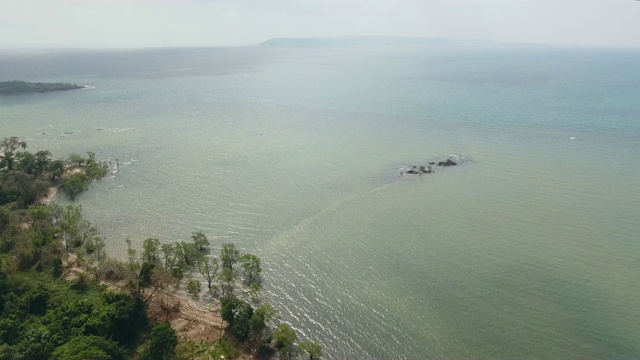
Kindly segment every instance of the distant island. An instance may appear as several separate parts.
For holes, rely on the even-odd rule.
[[[480,43],[478,40],[447,39],[422,37],[404,37],[382,36],[344,36],[346,37],[326,38],[273,38],[260,43],[259,46],[285,46],[308,47],[348,46],[386,45],[435,45],[456,44],[465,43],[463,44]]]
[[[16,95],[32,93],[40,93],[71,90],[82,89],[86,87],[74,84],[60,83],[35,83],[13,80],[15,81],[8,81],[0,82],[0,95]]]

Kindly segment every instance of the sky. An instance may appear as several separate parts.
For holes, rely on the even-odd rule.
[[[577,46],[603,46],[640,48],[640,1],[633,0],[366,0],[0,0],[0,48],[119,48],[193,46],[239,46],[256,44],[273,37],[333,37],[361,35],[404,36],[484,40],[505,43],[526,43]]]

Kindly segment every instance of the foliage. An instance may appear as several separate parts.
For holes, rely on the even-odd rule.
[[[124,280],[127,275],[127,270],[126,265],[120,262],[111,259],[107,259],[99,264],[97,268],[97,273],[98,279],[114,282]]]
[[[21,171],[9,171],[2,176],[3,182],[4,182],[0,188],[0,198],[3,202],[0,205],[15,201],[17,206],[23,208],[34,202],[39,197],[47,193],[49,185],[44,181],[36,178],[32,175],[30,175]]]
[[[193,232],[191,237],[195,246],[196,246],[199,251],[204,251],[206,247],[210,245],[209,241],[205,234],[201,231],[196,231],[198,232]]]
[[[201,291],[201,285],[199,281],[194,279],[189,279],[187,283],[187,292],[193,296],[197,296]]]
[[[116,360],[125,359],[125,354],[122,348],[116,342],[102,337],[91,335],[81,335],[73,338],[63,345],[56,348],[53,352],[51,360],[84,360],[88,359],[97,360]]]
[[[0,169],[5,168],[9,171],[13,169],[14,159],[14,152],[19,148],[26,149],[27,145],[26,142],[22,141],[17,137],[12,137],[8,138],[4,138],[0,143],[0,153],[3,155],[0,159]]]
[[[209,355],[213,359],[232,359],[236,357],[238,353],[234,348],[233,344],[229,340],[225,338],[220,338],[218,342],[214,346]]]
[[[251,324],[251,320],[253,315],[253,309],[250,304],[243,301],[239,301],[234,311],[234,317],[233,322],[231,325],[231,333],[237,340],[242,341],[248,338],[250,331]]]
[[[91,152],[88,152],[89,158],[87,159],[77,154],[73,154],[69,155],[67,162],[78,168],[83,167],[83,171],[77,172],[70,175],[63,179],[62,186],[69,198],[73,200],[81,193],[87,189],[92,180],[102,178],[108,169],[108,165],[98,161],[95,161],[95,153]],[[51,178],[56,178],[53,174]]]
[[[260,287],[258,283],[254,282],[252,282],[249,289],[250,293],[251,301],[256,304],[259,303],[260,299],[259,300],[260,291]]]
[[[223,268],[220,274],[220,279],[222,283],[221,287],[223,295],[228,294],[231,292],[232,288],[232,284],[235,278],[235,276],[233,270],[229,268]]]
[[[144,349],[141,357],[142,359],[157,360],[171,359],[175,352],[175,349],[178,343],[178,340],[174,330],[169,323],[165,322],[154,326],[149,336],[149,339]]]
[[[223,319],[229,323],[232,335],[238,340],[242,341],[248,338],[251,328],[251,320],[254,314],[253,308],[247,303],[232,295],[227,295],[221,299],[221,315]]]
[[[236,249],[235,244],[229,243],[223,245],[221,252],[221,256],[220,258],[222,263],[222,267],[225,268],[232,269],[234,264],[238,261],[240,254],[238,250]]]
[[[259,342],[262,340],[264,340],[267,335],[267,323],[273,318],[275,314],[275,310],[272,305],[266,304],[256,308],[251,318],[250,323],[250,331],[251,337],[255,342]]]
[[[86,163],[86,159],[85,158],[78,154],[73,153],[69,155],[67,159],[67,162],[76,166],[79,167]]]
[[[50,179],[53,183],[54,182],[63,175],[64,171],[64,161],[59,159],[50,162],[47,169],[50,173]]]
[[[142,257],[144,261],[151,263],[155,263],[159,261],[159,257],[160,243],[159,239],[155,238],[148,238],[143,241],[143,252]]]
[[[239,260],[244,271],[245,277],[248,283],[256,282],[258,277],[262,271],[261,267],[260,260],[256,255],[246,253],[242,255]]]
[[[180,242],[175,245],[176,256],[178,256],[182,266],[186,267],[190,267],[195,265],[200,257],[202,256],[198,248],[194,243]]]
[[[298,338],[294,330],[288,325],[288,324],[284,323],[279,325],[273,333],[272,337],[275,343],[276,348],[279,350],[280,354],[286,357],[292,353],[295,340]]]
[[[206,341],[202,341],[197,345],[194,340],[181,340],[178,344],[175,350],[175,360],[184,360],[209,359],[206,353],[209,348],[212,345]]]
[[[101,293],[101,289],[92,285],[88,279],[86,291],[80,293],[72,291],[65,280],[44,280],[35,273],[19,273],[8,276],[3,272],[6,281],[0,280],[0,294],[4,304],[0,310],[0,342],[8,345],[8,351],[12,354],[11,358],[50,358],[55,351],[65,354],[74,349],[78,350],[80,345],[91,345],[100,348],[108,354],[121,353],[111,344],[127,345],[143,327],[145,323],[143,311],[132,298],[122,293]],[[113,340],[104,346],[91,339],[77,340],[66,347],[58,349],[75,337],[90,335]],[[70,358],[61,354],[58,358]],[[91,352],[98,354],[96,349]]]
[[[208,288],[209,292],[212,292],[212,283],[216,278],[218,273],[219,267],[219,263],[217,258],[209,257],[202,257],[197,263],[198,270],[203,277],[207,283]]]
[[[223,320],[229,323],[232,323],[234,319],[234,312],[238,302],[241,301],[237,297],[231,294],[232,295],[227,295],[223,296],[220,300],[220,313]]]
[[[308,341],[306,341],[299,344],[298,347],[308,355],[310,360],[319,359],[322,355],[322,348],[320,344],[314,342]]]
[[[79,171],[64,177],[65,169],[65,162],[61,160],[52,160],[51,153],[47,150],[40,150],[35,153],[31,153],[25,150],[28,144],[16,137],[11,137],[0,140],[0,205],[13,203],[15,207],[24,208],[35,202],[38,198],[44,196],[48,191],[49,187],[58,185],[58,181],[62,178],[62,188],[72,200],[88,187],[91,180],[101,178],[106,172],[109,165],[95,160],[95,153],[88,151],[89,159],[76,154],[71,154],[67,160],[74,166],[83,168]]]
[[[60,277],[62,273],[62,260],[58,257],[57,257],[53,259],[52,275],[56,278]]]
[[[81,242],[81,238],[79,225],[82,219],[81,214],[82,209],[80,205],[69,204],[63,208],[58,205],[55,205],[51,208],[57,219],[58,224],[63,233],[63,238],[67,255],[67,259],[69,253],[75,245]]]
[[[89,183],[92,180],[85,174],[80,172],[71,175],[65,178],[62,183],[62,187],[65,192],[70,199],[74,199],[81,193],[88,189]]]

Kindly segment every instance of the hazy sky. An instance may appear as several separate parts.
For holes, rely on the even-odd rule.
[[[0,47],[89,47],[93,48],[179,46],[247,45],[258,43],[272,37],[331,37],[349,35],[382,35],[480,39],[505,42],[540,43],[586,46],[595,45],[640,47],[640,1],[629,0],[344,0],[0,0]]]

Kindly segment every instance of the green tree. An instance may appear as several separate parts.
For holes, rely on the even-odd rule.
[[[172,244],[162,244],[160,249],[164,257],[164,266],[168,271],[172,271],[178,264],[178,257],[176,253],[176,247]]]
[[[160,240],[156,238],[148,238],[143,241],[143,253],[142,255],[143,261],[151,263],[157,263],[159,260]]]
[[[187,292],[193,296],[197,296],[201,291],[201,286],[200,282],[194,279],[189,279],[187,283]]]
[[[254,282],[252,282],[249,289],[250,293],[251,301],[256,304],[260,302],[260,297],[259,299],[260,293],[260,287],[258,283]]]
[[[2,191],[14,196],[21,207],[26,207],[31,204],[40,196],[47,193],[49,185],[44,181],[37,179],[30,175],[21,171],[11,171],[6,174],[4,182],[4,190]]]
[[[16,353],[18,354],[17,358],[34,359],[46,359],[50,357],[55,347],[54,341],[50,329],[40,324],[30,324],[21,336],[22,340],[16,345]]]
[[[220,313],[223,320],[230,324],[233,323],[234,317],[234,312],[237,305],[240,300],[236,296],[232,294],[224,295],[220,300]]]
[[[273,333],[272,337],[279,352],[281,357],[288,358],[292,353],[294,349],[294,344],[297,338],[295,331],[286,323],[281,323],[276,329]]]
[[[138,262],[136,260],[136,251],[137,250],[133,249],[132,244],[130,238],[126,238],[125,241],[127,248],[128,264],[130,277],[134,277],[133,276],[136,272],[139,266]]]
[[[37,173],[36,156],[27,151],[22,152],[18,152],[14,155],[18,166],[14,166],[19,170],[31,175],[35,176],[39,175]]]
[[[233,295],[227,295],[221,298],[221,305],[220,310],[221,316],[229,325],[233,336],[238,340],[243,341],[249,336],[252,324],[252,318],[254,314],[252,306]]]
[[[197,265],[198,270],[205,280],[206,280],[209,292],[213,291],[212,290],[212,283],[216,278],[218,273],[219,267],[219,262],[217,258],[211,257],[203,257],[198,260]]]
[[[75,245],[77,247],[84,245],[87,241],[91,240],[93,242],[99,235],[98,229],[88,221],[83,219],[78,223],[78,232],[79,238]]]
[[[221,256],[220,258],[222,263],[222,267],[225,268],[232,269],[234,264],[238,261],[240,254],[233,243],[227,243],[229,244],[224,244],[221,250]]]
[[[221,287],[223,295],[230,293],[232,289],[232,285],[235,277],[233,270],[229,268],[223,268],[220,274],[220,279],[222,283]]]
[[[88,176],[83,173],[75,173],[63,179],[62,186],[63,189],[71,200],[75,199],[77,196],[88,188],[90,180]]]
[[[45,170],[47,170],[51,161],[51,155],[50,151],[46,150],[42,150],[44,151],[38,151],[35,155],[36,164],[35,165],[35,176],[39,176],[44,173]]]
[[[142,359],[155,360],[167,360],[172,358],[175,352],[175,349],[178,343],[178,340],[174,330],[169,323],[165,322],[154,326],[149,336],[148,342],[142,355]]]
[[[7,171],[13,170],[14,160],[14,151],[21,148],[25,150],[27,146],[26,142],[22,141],[17,137],[11,137],[9,138],[4,138],[0,143],[0,152],[2,153],[2,157],[0,157],[0,170],[5,167]]]
[[[87,166],[92,164],[96,163],[95,158],[96,154],[95,152],[87,151],[87,155],[88,157],[86,160],[86,164]]]
[[[250,321],[250,335],[254,342],[259,342],[265,339],[268,328],[267,329],[267,324],[275,315],[275,310],[272,305],[268,304],[257,307],[254,312]]]
[[[53,259],[52,275],[56,278],[60,277],[62,273],[62,260],[58,257],[57,257]]]
[[[299,348],[303,350],[309,357],[310,360],[319,359],[322,355],[322,348],[320,344],[314,342],[308,341],[306,341],[299,344]]]
[[[208,239],[205,234],[201,231],[196,231],[198,232],[193,232],[191,237],[193,241],[193,242],[199,251],[204,251],[210,244]]]
[[[90,336],[82,335],[73,338],[63,345],[56,348],[53,352],[51,360],[85,360],[89,359],[96,360],[125,360],[125,354],[122,348],[114,341],[99,336],[89,335]]]
[[[48,170],[50,174],[50,178],[52,182],[54,182],[63,175],[64,171],[64,163],[62,160],[58,159],[58,160],[51,161],[48,165]]]
[[[86,163],[86,159],[80,155],[73,153],[68,156],[67,161],[69,163],[79,167],[85,164]]]
[[[103,260],[106,256],[104,250],[105,244],[104,237],[96,236],[89,239],[85,246],[87,253],[91,254],[95,254],[95,261],[99,264],[101,260]]]
[[[240,262],[244,272],[245,277],[248,283],[252,283],[256,281],[262,270],[260,263],[260,259],[256,255],[250,254],[244,254],[239,258],[239,262]]]
[[[85,161],[85,172],[87,176],[91,179],[99,179],[103,177],[106,173],[109,167],[109,165],[100,161],[95,160],[96,153],[89,151],[87,153],[88,157]]]
[[[243,341],[247,339],[250,333],[251,321],[253,314],[253,309],[250,304],[243,301],[239,301],[234,311],[234,318],[233,322],[231,326],[231,332],[234,337],[235,338],[240,341]]]
[[[106,292],[101,294],[101,301],[97,304],[93,305],[88,319],[82,314],[88,311],[81,308],[74,307],[74,315],[70,318],[86,321],[86,324],[79,324],[80,327],[85,327],[85,333],[111,338],[122,344],[130,344],[138,332],[146,323],[146,315],[142,301],[122,292]]]
[[[188,266],[189,267],[194,266],[202,255],[194,243],[181,242],[176,244],[176,251],[179,255],[182,262],[184,266]]]
[[[79,224],[82,219],[81,214],[82,207],[79,205],[68,204],[65,208],[62,209],[60,221],[60,227],[62,230],[64,235],[64,239],[67,256],[68,261],[68,255],[73,244],[79,241],[80,236],[79,231]]]
[[[230,340],[224,337],[221,337],[214,346],[214,348],[209,351],[209,355],[211,359],[233,359],[237,357],[238,353],[233,344]]]

